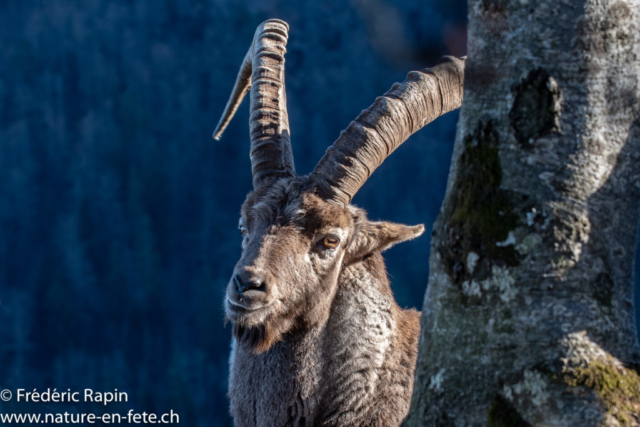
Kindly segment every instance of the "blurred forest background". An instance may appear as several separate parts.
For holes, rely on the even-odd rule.
[[[222,305],[224,289],[240,253],[239,208],[251,186],[248,134],[248,102],[244,103],[220,142],[210,139],[257,25],[271,16],[286,20],[291,27],[286,62],[286,81],[293,147],[298,173],[308,173],[347,124],[410,70],[431,66],[444,54],[466,54],[466,2],[426,0],[324,0],[318,3],[287,0],[3,0],[0,4],[0,345],[0,389],[43,388],[129,392],[129,404],[91,407],[85,404],[30,405],[0,402],[0,411],[93,412],[177,412],[184,426],[230,426],[226,398],[230,326],[224,327]],[[452,112],[414,136],[381,166],[353,200],[374,218],[432,227],[443,198],[458,114]],[[421,308],[427,280],[429,237],[394,247],[386,256],[393,289],[401,306]]]

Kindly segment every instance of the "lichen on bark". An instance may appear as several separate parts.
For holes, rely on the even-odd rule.
[[[592,340],[585,331],[570,334],[561,342],[567,350],[567,356],[563,359],[564,365],[559,373],[551,373],[552,380],[568,387],[570,392],[575,395],[583,394],[585,388],[593,390],[605,409],[604,425],[611,425],[614,418],[620,425],[640,425],[640,377],[636,371],[626,366]]]
[[[624,425],[637,425],[640,421],[640,377],[634,370],[623,367],[610,356],[604,360],[594,361],[585,366],[578,367],[568,371],[554,378],[572,388],[585,387],[592,389],[598,396],[606,408],[608,416],[613,417],[620,423]]]
[[[500,244],[508,239],[511,231],[515,229],[519,222],[519,217],[514,211],[509,192],[500,188],[502,180],[502,170],[498,150],[498,137],[491,120],[479,122],[474,132],[464,139],[464,150],[458,160],[458,174],[452,190],[451,202],[447,210],[446,239],[439,248],[446,270],[454,282],[460,285],[467,280],[483,281],[490,277],[495,267],[516,266],[519,262],[519,255],[512,244]]]

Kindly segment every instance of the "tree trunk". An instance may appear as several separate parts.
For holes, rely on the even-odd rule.
[[[446,196],[432,236],[429,283],[424,303],[420,349],[411,411],[404,425],[413,426],[640,425],[640,379],[635,370],[640,362],[633,307],[633,269],[638,219],[640,135],[639,103],[640,43],[640,2],[636,0],[469,0],[469,51],[465,74],[465,89]]]

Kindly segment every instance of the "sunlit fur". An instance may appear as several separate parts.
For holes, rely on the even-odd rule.
[[[241,210],[241,224],[246,230],[242,245],[242,255],[233,272],[244,282],[258,280],[264,284],[262,289],[239,293],[234,279],[229,282],[225,303],[226,316],[233,324],[233,340],[230,368],[229,394],[231,402],[231,413],[237,426],[397,426],[407,413],[412,390],[419,330],[419,312],[400,309],[393,298],[380,252],[399,242],[418,237],[425,227],[368,221],[363,210],[350,205],[345,208],[329,203],[318,196],[307,176],[280,180],[249,194]],[[328,234],[340,240],[335,249],[326,248],[323,242]]]

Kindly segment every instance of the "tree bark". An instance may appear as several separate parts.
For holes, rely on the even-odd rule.
[[[464,95],[446,195],[432,238],[429,283],[424,302],[419,356],[411,410],[405,426],[640,425],[640,379],[635,371],[640,361],[633,307],[633,266],[638,229],[640,184],[637,164],[640,156],[639,81],[640,67],[640,0],[469,0],[468,51]]]

